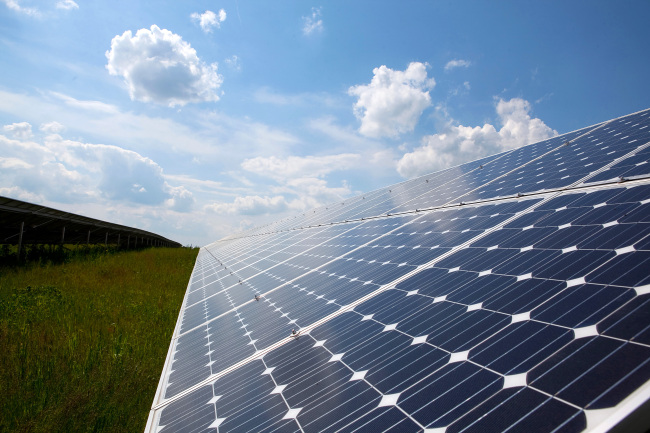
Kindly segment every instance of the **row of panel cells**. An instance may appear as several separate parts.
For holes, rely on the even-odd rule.
[[[323,296],[341,296],[341,301],[353,301],[375,289],[374,285],[330,279],[337,284],[316,284],[312,281],[307,285],[297,285],[284,287],[258,302],[251,303],[238,309],[237,322],[232,313],[209,323],[209,330],[214,330],[220,334],[209,341],[209,348],[205,347],[208,337],[204,328],[197,329],[180,337],[177,347],[166,397],[170,397],[205,378],[210,373],[215,373],[243,359],[252,353],[254,347],[263,348],[275,343],[289,335],[291,326],[297,327],[306,326],[341,308]]]
[[[376,284],[339,276],[319,272],[315,272],[306,275],[295,281],[294,286],[316,297],[321,297],[329,302],[334,302],[339,305],[347,305],[371,293],[380,287]]]
[[[437,244],[432,246],[421,245],[420,241],[417,246],[391,245],[387,245],[383,246],[377,245],[363,247],[355,251],[348,256],[348,260],[357,260],[374,261],[384,263],[392,261],[397,264],[405,263],[409,265],[416,266],[422,265],[451,250],[451,247],[442,247]]]
[[[470,297],[475,302],[488,302],[495,296],[514,290],[513,281],[518,285],[524,284],[535,285],[550,279],[548,286],[560,284],[567,288],[577,286],[574,291],[584,292],[582,296],[589,295],[589,299],[601,299],[597,305],[610,299],[614,302],[620,302],[633,293],[627,288],[637,288],[645,286],[649,280],[647,269],[650,259],[647,251],[640,251],[617,254],[613,251],[591,250],[574,250],[565,253],[557,250],[537,250],[533,249],[522,252],[518,250],[496,249],[490,251],[480,248],[469,248],[440,262],[429,272],[442,280],[453,280],[462,285],[471,280],[477,279],[472,283],[483,287],[482,291],[472,294],[470,289]],[[455,276],[446,276],[457,272],[461,272]],[[441,293],[436,296],[444,296],[448,293]]]
[[[645,236],[643,223],[649,222],[648,217],[650,210],[644,197],[650,196],[650,189],[647,185],[641,187],[597,191],[589,194],[570,194],[556,198],[541,206],[534,211],[524,215],[504,226],[501,233],[497,231],[472,244],[474,246],[491,246],[496,245],[517,248],[532,245],[548,248],[562,249],[577,244],[572,242],[576,241],[583,242],[602,229],[612,229],[611,234],[627,232],[627,236],[634,242],[641,236]],[[558,244],[546,242],[539,244],[530,242],[535,239],[540,243],[540,238],[552,233],[562,234],[566,242]],[[618,242],[625,242],[626,237],[622,236]],[[592,248],[597,249],[597,243],[592,243]],[[601,238],[604,244],[608,243],[605,238]],[[609,245],[601,249],[612,249]]]
[[[475,198],[484,198],[496,195],[507,195],[519,192],[530,192],[536,190],[557,188],[569,185],[633,150],[650,139],[650,135],[642,131],[630,130],[629,126],[622,125],[616,126],[609,125],[575,141],[569,146],[563,147],[541,159],[526,166],[496,183],[483,188],[475,194]]]
[[[304,253],[306,254],[297,255],[287,260],[287,264],[294,266],[301,267],[305,269],[314,269],[332,260],[332,256],[320,254],[318,255],[310,253]],[[320,252],[320,248],[318,251]]]
[[[462,176],[468,173],[478,170],[478,167],[482,166],[500,157],[499,155],[494,155],[483,159],[464,164],[458,167],[435,173],[422,176],[411,181],[415,188],[411,188],[406,194],[400,194],[398,200],[394,199],[387,203],[387,207],[386,211],[396,212],[403,211],[414,210],[411,204],[412,201],[423,195],[439,194],[440,190],[445,188],[448,181],[458,176]]]
[[[214,278],[206,278],[203,282],[204,284],[189,292],[187,296],[187,306],[191,306],[204,299],[210,297],[223,291],[225,286],[223,285],[229,283],[226,281],[219,281],[218,275],[220,273],[216,272],[210,276],[214,276]]]
[[[297,327],[306,326],[340,308],[321,296],[311,294],[307,295],[307,290],[301,291],[299,286],[285,286],[269,295],[262,297],[260,301],[250,303],[238,307],[236,312],[241,322],[240,326],[244,326],[250,338],[256,341],[255,347],[264,348],[284,338],[289,335],[291,326]],[[221,306],[229,311],[235,305],[239,305],[254,298],[255,291],[245,283],[233,289],[228,289],[228,302]],[[205,309],[205,313],[193,322],[184,321],[181,331],[186,332],[194,326],[213,320],[216,316]],[[241,299],[238,299],[235,293],[237,289],[241,290]],[[207,299],[206,303],[212,301],[217,303],[217,297]],[[202,307],[200,304],[192,308]],[[215,346],[219,351],[219,346]]]
[[[242,320],[242,326],[244,326],[253,342],[256,349],[261,350],[285,338],[290,335],[292,327],[296,327],[298,315],[294,309],[296,302],[286,305],[274,302],[275,296],[271,298],[261,298],[259,301],[247,304],[238,309],[239,316]],[[318,310],[325,308],[325,302],[311,302],[307,307]],[[307,299],[301,299],[297,303],[305,305],[308,303]]]
[[[203,300],[184,309],[182,313],[182,319],[180,332],[183,333],[200,325],[220,315],[230,311],[233,307],[225,290],[206,298]]]
[[[500,156],[492,162],[485,162],[477,161],[467,164],[475,169],[470,171],[464,166],[458,167],[458,171],[455,176],[449,176],[452,180],[444,185],[444,192],[436,190],[428,194],[425,194],[412,201],[401,206],[399,210],[413,209],[436,206],[446,203],[465,195],[470,190],[491,181],[505,173],[528,161],[536,155],[536,152],[522,148],[522,149]],[[555,147],[556,144],[546,143],[537,146],[546,146]]]
[[[193,330],[179,337],[176,342],[171,369],[165,392],[165,398],[169,398],[199,383],[214,374],[254,354],[255,350],[245,328],[235,313],[231,312],[199,328]]]
[[[319,272],[315,272],[297,280],[295,284],[284,286],[261,298],[264,303],[272,303],[276,311],[286,318],[285,325],[292,322],[299,328],[309,325],[337,310],[343,305],[353,302],[377,289],[377,285],[335,276]],[[238,310],[251,326],[247,328],[253,332],[251,338],[262,339],[256,331],[265,327],[272,335],[270,342],[274,343],[288,334],[287,326],[276,326],[262,314],[246,316],[246,311],[260,311],[257,303],[252,303],[239,308]],[[266,341],[260,347],[264,347],[268,345]]]
[[[389,263],[370,262],[348,259],[339,259],[322,267],[319,271],[331,274],[335,276],[343,276],[352,279],[356,279],[365,282],[372,282],[379,285],[387,284],[415,269],[412,265]]]
[[[429,427],[446,425],[449,431],[500,431],[510,426],[515,431],[524,431],[531,426],[543,426],[549,431],[567,421],[573,427],[564,431],[580,431],[585,423],[579,411],[527,388],[502,388],[503,382],[498,376],[467,363],[445,364],[444,355],[427,345],[409,345],[407,339],[393,334],[391,339],[383,339],[383,350],[376,356],[377,363],[370,357],[360,358],[356,352],[344,353],[343,362],[332,361],[331,355],[335,348],[313,347],[314,339],[303,338],[270,354],[261,361],[255,361],[166,407],[161,415],[158,425],[170,432],[202,431],[207,427],[218,425],[220,432],[239,431],[298,431],[298,422],[303,432],[361,431],[415,432],[422,430],[414,419]],[[397,405],[384,403],[385,394],[373,386],[378,373],[405,375],[423,371],[414,368],[406,369],[400,361],[412,366],[419,364],[427,367],[420,386],[399,395]],[[370,368],[363,379],[354,379],[354,364]],[[288,416],[287,407],[298,408],[295,420]],[[358,344],[368,345],[368,338],[362,337]],[[380,343],[373,337],[370,345]],[[488,422],[473,423],[487,418]],[[504,421],[503,414],[511,414]]]
[[[489,311],[461,309],[447,301],[432,303],[430,299],[420,296],[409,296],[396,291],[383,294],[355,309],[359,312],[386,329],[386,325],[421,342],[425,341],[443,351],[453,353],[469,351],[466,355],[470,361],[507,376],[527,373],[526,383],[535,386],[552,395],[563,393],[562,398],[583,408],[600,408],[616,405],[638,386],[648,380],[650,372],[647,368],[650,354],[650,347],[598,336],[579,337],[569,329],[532,320],[516,321],[503,319],[501,314]],[[387,388],[384,392],[396,392],[411,383],[405,379]],[[640,318],[638,313],[629,316],[628,309],[623,314],[629,323],[634,323]],[[333,322],[327,326],[346,336],[350,333]],[[332,340],[328,335],[313,332],[314,338]],[[347,347],[338,346],[335,351],[348,353]],[[647,294],[642,301],[647,302]],[[370,333],[364,330],[363,335]]]
[[[220,433],[246,431],[265,433],[271,431],[285,433],[296,433],[301,431],[294,419],[281,419],[287,412],[287,406],[280,393],[271,392],[276,388],[271,375],[263,374],[265,367],[261,361],[254,361],[211,384],[201,388],[186,396],[170,404],[163,409],[158,424],[159,431],[182,433],[213,431],[218,427]]]
[[[370,197],[361,196],[361,201],[357,197],[351,205],[347,207],[342,207],[341,211],[333,215],[327,215],[326,220],[322,217],[318,220],[312,221],[311,224],[330,222],[343,221],[350,219],[369,217],[383,214],[410,200],[415,197],[432,189],[441,184],[447,176],[451,169],[430,175],[412,180],[394,186],[383,190],[381,194]]]
[[[527,160],[534,155],[528,155],[512,158],[511,154],[493,156],[435,174],[436,181],[427,182],[432,175],[425,176],[414,180],[422,185],[417,194],[399,202],[394,202],[395,207],[389,210],[396,212],[434,206],[443,204],[458,196],[465,194],[470,189],[476,187],[507,171],[511,170]],[[439,188],[444,184],[444,192]],[[373,213],[380,214],[380,210]],[[445,176],[438,176],[442,173]]]
[[[433,259],[453,247],[460,245],[474,237],[481,231],[491,228],[521,210],[533,204],[538,200],[526,200],[526,201],[476,207],[458,208],[448,211],[440,211],[426,214],[417,220],[411,220],[411,224],[406,225],[398,231],[385,236],[368,246],[352,253],[349,257],[357,259],[374,260],[380,262],[389,261],[395,263],[406,263],[412,265],[421,265]]]
[[[246,281],[254,290],[256,294],[260,294],[265,293],[294,279],[299,277],[309,271],[309,269],[301,268],[291,264],[282,263],[284,264],[279,264],[265,272],[259,274]]]
[[[585,166],[581,161],[567,162],[567,156],[558,152],[559,156],[549,155],[518,170],[502,178],[498,181],[483,187],[473,193],[470,197],[475,200],[504,196],[541,190],[558,188],[570,185],[585,176],[590,170],[579,170]]]
[[[372,323],[379,321],[380,325],[374,332],[364,329],[350,330],[337,318],[318,328],[322,333],[314,333],[318,340],[324,340],[334,353],[344,352],[343,360],[356,371],[366,370],[366,377],[378,381],[377,388],[385,393],[402,390],[397,403],[429,428],[451,424],[448,431],[456,431],[474,420],[484,420],[484,415],[477,416],[477,411],[497,421],[505,414],[512,414],[511,408],[537,400],[529,412],[518,412],[520,419],[508,422],[522,432],[532,425],[559,425],[569,419],[577,419],[575,431],[582,430],[585,418],[574,412],[571,418],[561,418],[559,412],[565,412],[567,408],[550,399],[544,399],[525,388],[504,389],[499,377],[493,377],[467,363],[449,364],[431,374],[417,365],[433,366],[440,357],[412,356],[418,348],[433,349],[427,345],[413,345],[412,341],[418,330],[409,329],[408,322],[397,324],[397,330],[404,328],[412,333],[409,338],[403,338],[403,333],[378,332],[387,323],[401,318],[389,310],[396,300],[383,299],[376,304],[387,307],[392,316],[383,317],[381,311],[376,312]],[[504,374],[515,374],[539,363],[540,359],[555,351],[558,345],[567,345],[563,350],[529,373],[527,380],[546,392],[562,392],[562,397],[582,407],[606,407],[617,403],[646,378],[643,372],[647,354],[637,347],[600,338],[586,338],[569,342],[569,333],[565,330],[532,322],[523,322],[510,325],[470,351],[470,360]],[[332,415],[337,419],[351,420],[348,414],[353,409],[352,417],[359,415],[358,407],[346,401],[345,407],[330,408],[322,404],[298,415],[310,432],[308,427],[318,425],[316,420]],[[377,407],[376,399],[371,411],[350,422],[343,431],[348,431],[371,420],[373,428],[392,426],[393,418],[377,413],[388,409]],[[296,358],[286,360],[293,378],[297,372],[319,371],[310,361],[305,368]],[[462,320],[463,328],[481,331],[487,322],[479,316],[478,320]],[[397,351],[388,349],[380,340],[400,338],[404,341],[397,345]],[[316,399],[322,402],[326,397],[290,401],[292,408],[299,404],[308,408],[307,402]],[[345,346],[345,341],[337,342],[336,336],[327,335],[328,330],[337,333],[341,340],[352,340],[355,346],[352,350]],[[475,398],[469,408],[462,404],[480,390],[483,397]],[[594,357],[601,361],[585,372],[585,360],[593,361]],[[340,389],[328,387],[328,391],[338,398]],[[494,423],[485,425],[479,422],[475,427],[480,431]],[[299,356],[295,347],[290,347],[291,355]],[[498,408],[505,404],[506,412],[500,413]],[[290,386],[283,393],[292,396]],[[366,363],[355,365],[358,357]],[[279,383],[287,383],[286,379],[280,376]],[[408,314],[413,308],[400,309]],[[418,386],[405,389],[416,381]],[[550,412],[540,411],[540,407],[546,407]],[[603,373],[607,371],[606,380],[602,381]],[[281,421],[279,412],[274,419]],[[423,406],[422,401],[432,402]],[[481,398],[490,397],[481,403]],[[317,391],[319,387],[309,387]]]
[[[503,192],[486,195],[484,198],[480,193],[468,194],[471,189],[478,188],[487,183],[492,181],[524,164],[529,162],[534,158],[560,145],[561,143],[578,135],[578,131],[564,136],[520,148],[498,159],[493,163],[488,164],[476,171],[466,176],[458,177],[452,182],[446,185],[445,194],[447,194],[442,201],[439,195],[426,195],[421,197],[409,204],[413,208],[419,208],[435,206],[448,202],[451,198],[456,197],[462,200],[480,199],[502,195],[507,195]]]
[[[394,207],[392,203],[396,200],[400,202],[410,199],[412,194],[420,194],[415,192],[423,181],[420,179],[414,179],[397,185],[347,200],[347,205],[338,206],[334,205],[329,213],[315,217],[309,220],[308,224],[321,224],[379,215]],[[432,182],[436,183],[438,179],[444,177],[444,171],[433,176]]]
[[[388,279],[391,280],[395,279],[396,276],[399,276],[399,274],[395,275],[390,275],[392,276]],[[498,276],[489,276],[488,279],[496,278]],[[487,285],[491,287],[494,286],[498,286],[498,284],[494,285],[495,284],[491,285]],[[484,284],[486,280],[483,280]]]
[[[336,277],[318,272],[299,279],[295,284],[284,286],[267,295],[262,296],[259,301],[238,307],[238,312],[246,324],[252,339],[257,340],[256,347],[263,348],[276,342],[289,335],[290,327],[301,328],[309,325],[338,310],[340,306],[355,301],[377,289],[376,285]],[[266,307],[272,307],[274,313],[269,313]]]
[[[319,272],[314,272],[298,280],[294,284],[285,286],[266,296],[266,301],[271,302],[290,318],[294,320],[298,327],[308,326],[340,308],[340,306],[353,302],[377,289],[377,285],[335,276]]]
[[[416,291],[422,296],[438,301],[445,300],[453,303],[458,307],[448,307],[444,303],[445,308],[456,308],[460,311],[471,307],[513,315],[520,315],[544,322],[572,328],[577,328],[595,325],[636,296],[635,290],[621,287],[584,284],[569,287],[565,282],[533,278],[521,279],[515,277],[491,274],[481,276],[473,272],[458,271],[449,273],[447,269],[431,268],[401,283],[397,287],[408,292]]]
[[[255,237],[244,239],[248,242],[240,244],[237,248],[212,248],[212,252],[215,256],[227,258],[228,264],[232,267],[241,268],[243,264],[238,264],[238,262],[249,260],[250,256],[255,255],[262,255],[271,248],[282,248],[286,246],[291,245],[297,241],[296,237],[298,233],[293,233],[291,237],[285,236],[286,239],[278,239],[279,235],[270,235],[263,238],[259,237]]]
[[[596,182],[619,178],[624,178],[647,175],[650,171],[650,165],[647,163],[650,162],[650,148],[646,148],[621,161],[604,171],[589,179],[588,182]]]
[[[408,416],[400,431],[418,431],[416,421],[427,428],[448,427],[452,432],[471,423],[464,415],[498,396],[504,387],[504,377],[470,362],[455,362],[448,353],[429,344],[413,344],[414,338],[396,330],[385,331],[385,326],[373,319],[362,321],[361,316],[352,313],[342,315],[314,330],[306,344],[298,342],[292,347],[282,348],[267,355],[264,359],[269,366],[289,365],[302,370],[303,364],[320,371],[319,364],[342,364],[345,368],[327,370],[331,376],[319,378],[315,382],[309,377],[292,377],[287,370],[276,373],[279,382],[288,384],[283,392],[290,406],[303,407],[297,419],[308,428],[321,419],[323,431],[328,431],[329,423],[335,422],[333,430],[352,431],[373,419],[379,419],[368,431],[379,431],[393,427],[394,420],[380,415],[390,407],[399,406]],[[548,415],[545,410],[537,414],[519,412],[522,421],[516,431],[525,431],[526,423]],[[580,411],[573,408],[560,421],[557,412],[571,407],[565,404],[558,404],[546,410],[556,412],[556,426]],[[332,371],[347,373],[343,378]],[[349,383],[359,382],[355,390]],[[535,393],[541,401],[549,399]],[[492,431],[477,428],[473,431]],[[363,385],[370,385],[373,393]],[[517,421],[510,424],[516,427]]]

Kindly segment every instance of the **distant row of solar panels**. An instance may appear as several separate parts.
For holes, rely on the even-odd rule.
[[[482,431],[604,431],[637,415],[650,396],[650,182],[646,150],[650,143],[650,116],[648,110],[361,196],[214,243],[201,250],[194,268],[146,431],[295,432],[356,431],[433,432]]]

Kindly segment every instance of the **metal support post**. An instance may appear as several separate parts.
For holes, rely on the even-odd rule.
[[[19,239],[18,248],[18,252],[17,256],[18,260],[20,259],[20,255],[22,247],[23,234],[24,228],[24,221],[22,221],[20,227]]]

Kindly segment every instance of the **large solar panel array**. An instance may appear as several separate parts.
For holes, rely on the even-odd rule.
[[[650,396],[650,113],[649,109],[554,138],[355,197],[220,240],[201,249],[194,268],[147,426],[147,432],[488,432],[605,431],[638,415]]]

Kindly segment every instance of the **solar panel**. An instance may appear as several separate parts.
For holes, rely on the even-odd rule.
[[[405,182],[226,238],[200,249],[145,431],[150,432],[368,432],[605,431],[640,414],[650,398],[650,168],[650,111],[646,110],[478,161]]]

